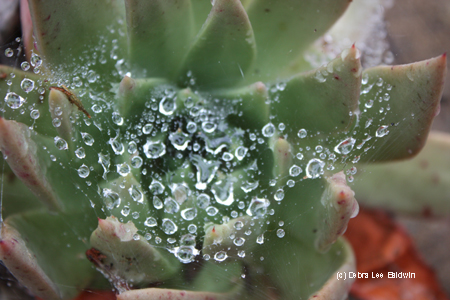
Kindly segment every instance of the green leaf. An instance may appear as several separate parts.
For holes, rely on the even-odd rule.
[[[360,202],[371,207],[381,207],[398,212],[415,215],[449,216],[450,212],[450,202],[446,196],[449,192],[450,182],[450,136],[445,133],[432,131],[428,137],[426,144],[420,153],[411,160],[396,162],[384,163],[361,166],[355,176],[353,188]]]
[[[190,42],[194,34],[193,29],[193,20],[191,4],[189,0],[126,0],[126,13],[128,29],[129,55],[131,65],[137,73],[132,75],[151,77],[168,77],[173,76],[173,70],[177,69],[184,55],[188,50]]]
[[[119,25],[118,20],[125,20],[125,10],[122,0],[104,0],[92,1],[88,0],[66,1],[49,0],[51,1],[29,0],[29,5],[33,23],[35,37],[39,54],[44,58],[45,67],[52,69],[52,75],[58,70],[64,73],[76,70],[81,65],[87,66],[91,69],[107,73],[113,70],[115,62],[106,63],[111,56],[123,56],[120,52],[124,47],[125,42],[124,25]],[[103,46],[106,46],[100,54],[96,48]],[[99,61],[95,61],[93,55],[97,51]],[[117,44],[112,43],[115,39]]]
[[[279,72],[295,59],[315,40],[322,36],[343,13],[351,1],[345,0],[307,1],[290,0],[281,2],[273,0],[256,0],[250,1],[246,9],[254,31],[258,51],[258,55],[256,63],[250,76],[246,77],[246,82],[251,82],[257,80],[263,81],[277,79]]]
[[[216,0],[210,14],[187,54],[180,70],[178,83],[182,86],[189,82],[190,78],[194,79],[197,86],[207,89],[226,87],[235,85],[242,80],[246,72],[250,67],[256,55],[256,49],[251,25],[246,13],[239,0]]]
[[[74,231],[73,225],[68,224],[65,216],[50,215],[44,211],[35,211],[9,217],[2,228],[2,240],[0,244],[0,251],[2,260],[12,272],[16,271],[15,276],[23,282],[28,282],[28,288],[34,293],[46,299],[68,299],[72,298],[83,289],[87,287],[94,277],[98,274],[85,257],[85,252],[88,248],[87,242],[78,230]],[[90,222],[80,222],[77,227],[86,227]],[[80,214],[74,214],[75,217],[81,220]]]
[[[363,74],[363,85],[361,89],[359,128],[354,129],[358,132],[356,146],[356,156],[365,152],[361,157],[361,161],[371,162],[404,159],[416,155],[424,145],[434,117],[438,115],[446,70],[446,54],[435,58],[407,65],[391,66],[380,66],[368,69]]]
[[[13,171],[24,183],[50,210],[59,211],[63,207],[61,201],[55,192],[46,175],[46,167],[37,155],[38,150],[38,146],[30,137],[31,132],[24,124],[6,120],[0,117],[0,150]]]
[[[99,218],[98,227],[91,235],[91,244],[93,248],[101,253],[101,259],[94,261],[96,267],[101,269],[110,276],[115,284],[132,283],[135,285],[143,285],[171,278],[175,273],[179,271],[181,264],[175,256],[165,249],[159,249],[149,244],[144,237],[139,235],[135,226],[131,221],[125,224],[120,222],[114,217],[109,217],[104,220]]]
[[[287,81],[278,84],[278,90],[274,94],[271,113],[274,117],[273,123],[284,122],[287,126],[285,132],[290,137],[297,138],[298,131],[304,128],[309,132],[326,134],[342,132],[348,130],[355,120],[355,111],[357,110],[362,69],[359,58],[359,51],[354,47],[347,50],[327,65],[306,73],[298,74]]]
[[[359,207],[354,195],[355,193],[347,186],[346,177],[343,171],[335,174],[327,179],[327,186],[321,197],[320,203],[323,206],[318,208],[319,212],[317,227],[318,227],[315,244],[316,248],[321,252],[326,252],[335,241],[346,231],[349,220],[357,215],[359,211]]]
[[[6,100],[7,104],[4,108],[3,118],[17,121],[33,127],[36,132],[43,133],[56,133],[54,126],[52,124],[52,120],[48,104],[44,102],[47,87],[45,83],[40,87],[38,83],[44,81],[44,78],[39,75],[34,74],[30,72],[26,72],[7,66],[0,66],[0,99],[5,99],[9,93],[14,93],[23,98],[23,102],[19,108],[13,109]],[[21,86],[22,82],[30,84],[34,84],[34,88],[27,93]],[[40,88],[44,89],[44,94],[40,93]],[[36,120],[32,116],[37,116],[36,114],[40,115]],[[6,84],[11,81],[11,85]],[[27,109],[32,106],[32,110]],[[38,97],[43,96],[42,100]],[[25,109],[25,113],[21,112]],[[13,73],[14,77],[11,76]]]

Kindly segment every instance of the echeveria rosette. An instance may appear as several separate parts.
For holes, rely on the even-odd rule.
[[[352,281],[336,281],[336,272],[354,270],[355,264],[351,249],[341,236],[359,208],[347,181],[352,181],[359,163],[396,160],[411,157],[421,149],[439,105],[447,57],[443,56],[410,65],[377,67],[362,71],[359,51],[353,46],[320,68],[296,74],[292,71],[307,68],[302,53],[342,15],[350,1],[250,1],[224,0],[206,1],[135,1],[46,1],[28,0],[37,48],[30,55],[34,73],[1,66],[0,91],[7,101],[0,123],[0,148],[9,167],[5,169],[4,202],[0,258],[10,271],[34,294],[46,299],[66,299],[87,288],[108,288],[108,278],[122,299],[173,299],[259,299],[340,298],[346,294]],[[71,94],[77,95],[90,117],[68,101]],[[33,44],[25,37],[24,45]]]

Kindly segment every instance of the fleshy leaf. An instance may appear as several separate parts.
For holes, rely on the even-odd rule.
[[[1,259],[12,272],[22,270],[23,273],[13,273],[20,280],[28,279],[29,283],[28,288],[34,293],[45,299],[68,299],[72,298],[92,281],[97,274],[90,264],[85,258],[84,253],[87,249],[86,239],[79,235],[82,227],[88,227],[89,222],[82,222],[75,231],[67,222],[64,216],[49,215],[46,211],[34,211],[11,216],[5,222],[2,229],[2,240],[0,244]],[[82,219],[81,214],[73,214],[75,218]],[[41,293],[44,288],[45,294]]]
[[[432,216],[442,216],[450,214],[450,203],[445,195],[449,194],[450,180],[450,138],[449,134],[432,131],[428,137],[426,144],[420,153],[411,160],[363,166],[355,176],[354,189],[363,204],[374,207],[382,207],[399,212],[417,215]]]
[[[305,127],[308,131],[325,133],[332,132],[337,133],[348,129],[355,119],[354,113],[357,109],[362,69],[359,58],[360,54],[357,48],[353,47],[342,52],[342,54],[328,64],[315,70],[292,77],[287,82],[278,84],[278,90],[275,94],[278,100],[273,100],[271,105],[272,109],[271,113],[276,117],[273,122],[289,124],[286,130],[287,135],[296,137],[299,130]]]
[[[315,40],[328,30],[333,23],[342,15],[351,1],[346,0],[306,1],[285,1],[282,3],[272,0],[255,0],[249,2],[248,7],[246,7],[255,35],[258,52],[257,60],[252,74],[245,80],[251,82],[255,79],[264,81],[271,79],[277,79],[279,71],[295,59]]]
[[[91,68],[109,72],[114,63],[106,64],[102,61],[119,54],[124,44],[125,40],[122,26],[117,24],[117,20],[125,18],[125,10],[122,0],[107,0],[91,1],[87,0],[67,1],[52,1],[28,0],[32,18],[34,33],[39,53],[45,60],[46,67],[53,67],[52,72],[57,68],[65,72],[76,69],[79,64],[85,65],[89,63]],[[106,52],[99,55],[99,62],[93,64],[90,60],[95,48],[101,46],[106,40],[110,43],[105,47]],[[114,29],[114,34],[104,29],[108,26]],[[112,44],[113,40],[117,41],[117,45]],[[106,38],[104,32],[108,32]]]
[[[242,80],[246,72],[252,64],[256,54],[256,49],[251,25],[247,15],[239,0],[216,0],[206,21],[187,54],[179,73],[180,79],[178,80],[181,85],[188,83],[191,78],[195,80],[196,86],[208,89],[226,87],[235,85]]]
[[[188,45],[193,35],[193,21],[190,0],[184,0],[180,1],[172,0],[125,0],[128,31],[129,51],[129,55],[131,66],[137,70],[138,75],[144,75],[150,77],[173,76],[172,71],[178,68],[181,59],[188,49]]]
[[[177,272],[181,264],[174,255],[164,249],[160,250],[151,245],[141,236],[137,233],[137,229],[133,223],[129,222],[125,224],[121,223],[114,217],[109,217],[104,220],[99,218],[98,228],[92,233],[91,238],[92,251],[99,252],[93,261],[96,266],[108,275],[120,292],[128,289],[128,284],[139,285],[155,282],[169,278]]]
[[[246,129],[258,129],[263,127],[269,120],[269,105],[266,103],[269,99],[267,88],[262,82],[257,82],[246,87],[235,89],[222,90],[218,92],[213,92],[213,97],[224,101],[223,105],[230,105],[237,108],[235,114],[229,116],[228,119],[236,126]]]
[[[16,278],[20,280],[22,284],[36,295],[42,298],[51,300],[54,299],[60,299],[60,292],[53,281],[52,282],[41,268],[34,254],[30,252],[20,234],[17,230],[7,224],[3,224],[2,226],[0,246],[0,258],[3,264],[6,265]]]
[[[237,296],[233,291],[226,293],[217,293],[204,291],[203,292],[172,289],[150,288],[145,289],[133,290],[124,292],[118,295],[117,296],[117,300],[135,300],[133,299],[150,300],[156,299],[165,300],[190,300],[207,299],[224,300],[228,300],[237,299],[236,296]]]
[[[39,86],[38,82],[42,81],[42,77],[30,72],[26,72],[7,66],[0,66],[0,99],[5,99],[6,105],[2,117],[6,119],[11,119],[33,127],[34,130],[41,133],[51,133],[56,131],[52,125],[52,121],[48,106],[44,101],[45,93],[41,94],[39,90],[45,89],[45,85]],[[23,108],[34,107],[29,113],[21,113]],[[10,79],[11,85],[6,84]],[[14,78],[10,75],[14,73]],[[38,97],[42,96],[42,100]]]
[[[341,171],[327,179],[327,186],[320,201],[323,207],[320,208],[318,229],[315,243],[317,248],[320,252],[324,252],[328,250],[331,244],[335,242],[346,230],[349,220],[357,215],[359,208],[358,204],[354,196],[355,193],[347,186],[345,174]]]
[[[392,66],[380,66],[368,69],[363,74],[363,85],[361,89],[360,106],[361,115],[360,120],[360,126],[366,129],[360,130],[359,139],[364,142],[356,148],[366,152],[361,156],[361,160],[369,162],[384,161],[403,159],[416,155],[424,145],[434,117],[438,114],[440,106],[439,102],[443,91],[443,87],[446,70],[446,54],[432,59],[406,65]]]
[[[25,184],[49,209],[57,211],[62,209],[62,205],[58,197],[46,177],[44,167],[37,154],[37,146],[30,137],[31,133],[27,126],[23,124],[14,121],[10,121],[0,118],[0,149],[3,155],[17,177],[21,179]]]

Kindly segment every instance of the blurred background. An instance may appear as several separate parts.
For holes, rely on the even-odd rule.
[[[450,54],[450,1],[446,0],[395,0],[393,6],[385,11],[387,38],[391,50],[394,55],[394,64],[403,64],[425,59],[446,53]],[[397,220],[403,224],[413,238],[423,258],[435,271],[442,286],[450,298],[450,215],[443,219],[426,218],[420,219],[402,216],[396,216]],[[449,67],[447,64],[447,78],[444,92],[441,102],[441,111],[434,121],[433,129],[443,131],[450,132],[450,84]],[[450,202],[450,195],[442,195],[447,197]]]

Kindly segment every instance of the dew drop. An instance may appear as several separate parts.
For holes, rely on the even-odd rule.
[[[307,177],[312,179],[317,178],[323,173],[323,168],[325,165],[326,164],[322,161],[318,159],[311,159],[308,163],[306,169],[306,175]]]
[[[128,190],[128,191],[130,195],[133,200],[139,203],[144,203],[144,199],[143,194],[135,185],[132,185]]]
[[[264,217],[265,216],[267,212],[267,208],[270,204],[270,203],[267,199],[261,198],[253,197],[251,202],[246,212],[249,216],[260,218]]]
[[[134,168],[139,168],[141,167],[143,163],[143,159],[139,156],[134,156],[131,160],[131,166]]]
[[[289,170],[289,172],[290,176],[295,177],[299,176],[302,172],[302,170],[299,166],[295,165],[293,165]]]
[[[245,239],[241,237],[238,237],[234,239],[233,242],[235,245],[239,247],[240,246],[244,245],[245,241]]]
[[[175,233],[178,229],[178,227],[171,219],[165,218],[162,221],[162,229],[167,235],[171,235]]]
[[[21,63],[21,69],[24,71],[28,71],[30,68],[30,64],[26,61],[25,61]]]
[[[189,221],[193,220],[197,215],[197,210],[194,208],[188,208],[181,211],[181,216],[184,220]]]
[[[247,148],[243,146],[238,146],[240,147],[236,148],[235,153],[236,158],[240,161],[243,160],[246,155],[248,151],[248,148]]]
[[[349,154],[352,150],[354,146],[356,141],[354,138],[350,137],[340,142],[334,149],[335,152],[341,154],[345,155]]]
[[[189,121],[186,127],[186,130],[190,133],[192,134],[193,133],[197,130],[197,126],[196,123],[195,123],[191,121]]]
[[[5,97],[4,100],[7,105],[12,109],[17,109],[21,107],[25,102],[25,99],[17,94],[13,92],[8,92]]]
[[[274,198],[276,201],[280,201],[284,199],[285,193],[284,195],[284,191],[283,189],[279,189],[275,192],[274,197]]]
[[[206,209],[210,204],[210,196],[206,194],[202,193],[197,196],[197,206],[201,209]]]
[[[285,232],[284,230],[280,228],[280,229],[277,230],[277,233],[276,233],[279,238],[283,238],[285,236]]]
[[[148,158],[152,159],[156,159],[165,155],[166,151],[166,146],[160,141],[151,141],[149,138],[146,143],[143,147],[144,151],[144,153],[147,157]]]
[[[379,127],[376,131],[376,137],[383,137],[389,133],[388,127],[390,126],[387,125],[383,125]]]
[[[154,196],[153,199],[153,205],[157,210],[158,208],[158,210],[163,208],[163,204],[161,200],[156,196]]]
[[[165,199],[164,204],[164,210],[166,213],[173,214],[178,212],[179,210],[179,206],[178,202],[173,199],[170,197],[169,197]]]
[[[165,188],[165,186],[160,182],[154,179],[153,179],[149,187],[150,191],[155,195],[157,195],[162,194]]]
[[[149,217],[144,221],[144,225],[148,227],[152,227],[157,226],[157,220],[153,217]]]
[[[126,163],[124,163],[116,165],[117,171],[121,176],[127,176],[131,171],[131,170],[130,166]]]
[[[112,115],[112,120],[114,124],[115,122],[115,124],[120,126],[123,125],[123,119],[118,112],[113,112]]]
[[[174,147],[176,149],[182,151],[186,149],[190,141],[190,136],[180,131],[176,131],[178,132],[172,133],[169,135],[169,139]]]
[[[33,80],[26,78],[24,78],[21,82],[21,86],[22,90],[26,92],[27,93],[31,92],[34,88],[35,86],[35,82]]]
[[[89,176],[90,172],[89,167],[84,164],[83,165],[82,164],[78,170],[78,174],[80,178],[87,178]]]
[[[12,57],[14,55],[14,51],[10,48],[5,49],[5,53],[4,51],[6,57]]]
[[[222,250],[223,251],[220,251],[216,253],[215,252],[214,258],[216,261],[221,262],[227,259],[228,255],[227,256],[227,252]]]
[[[40,116],[40,114],[39,110],[35,109],[33,109],[32,111],[31,109],[30,116],[31,118],[35,120],[39,118]]]
[[[87,146],[92,146],[94,142],[94,139],[89,133],[81,132],[82,138],[84,142]]]
[[[219,210],[215,207],[211,206],[206,208],[206,213],[210,216],[215,216],[218,212]]]
[[[264,137],[270,137],[274,135],[275,131],[275,126],[271,123],[267,123],[262,129],[262,133]]]
[[[214,132],[217,127],[217,124],[212,122],[206,121],[207,122],[202,122],[202,127],[203,131],[207,132],[205,133],[210,133]]]
[[[31,65],[36,68],[37,68],[42,64],[42,60],[39,55],[35,54],[37,53],[32,53],[32,55],[30,61]]]
[[[57,136],[54,139],[55,146],[60,150],[66,150],[68,149],[68,145],[66,141],[63,139]]]
[[[304,129],[300,129],[297,134],[299,138],[305,138],[307,135],[307,131]]]

